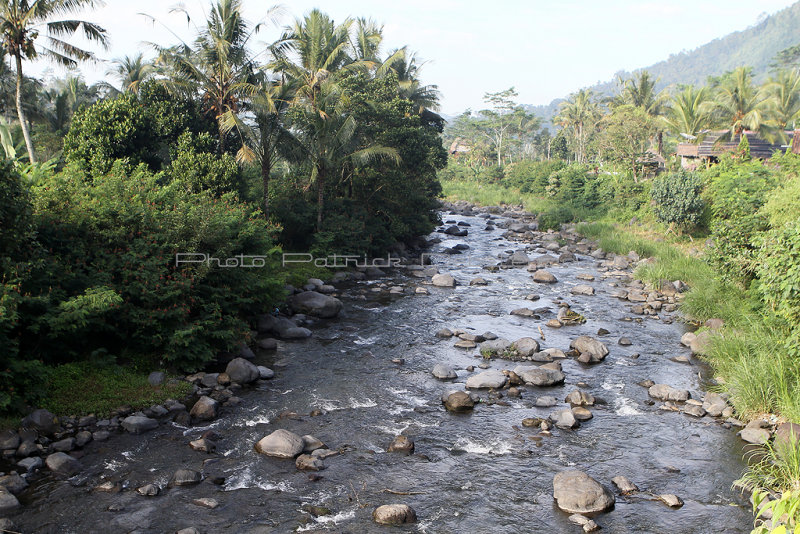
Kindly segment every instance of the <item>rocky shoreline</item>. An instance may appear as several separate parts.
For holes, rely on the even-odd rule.
[[[633,253],[624,256],[609,254],[568,228],[561,232],[538,232],[535,217],[519,209],[495,207],[479,208],[466,204],[444,204],[443,211],[454,215],[478,217],[485,221],[485,230],[504,229],[503,237],[521,248],[501,253],[499,261],[481,266],[487,274],[515,268],[529,271],[533,286],[560,287],[561,283],[548,268],[574,262],[581,256],[593,259],[595,274],[583,273],[577,277],[584,283],[563,287],[563,296],[556,311],[542,307],[516,308],[509,313],[537,325],[539,336],[505,339],[490,332],[478,333],[459,321],[430,335],[463,351],[475,351],[476,364],[460,370],[442,361],[430,370],[434,378],[446,382],[467,374],[464,389],[444,392],[440,402],[448,412],[469,413],[479,405],[504,404],[510,399],[546,392],[546,388],[563,384],[566,376],[561,362],[571,358],[587,368],[603,364],[616,345],[626,347],[633,342],[624,336],[611,341],[610,332],[599,329],[595,335],[575,335],[569,346],[541,348],[550,331],[566,331],[585,322],[582,312],[566,301],[569,297],[592,298],[595,294],[594,282],[602,281],[614,288],[613,296],[631,311],[627,321],[672,323],[686,285],[679,281],[662,281],[656,289],[632,278],[633,269],[644,260]],[[171,422],[183,429],[207,423],[234,411],[247,387],[259,387],[276,376],[272,369],[251,362],[257,355],[245,344],[220,372],[198,373],[185,377],[195,386],[189,399],[175,400],[136,413],[124,406],[108,419],[98,420],[94,416],[58,418],[41,409],[24,418],[21,429],[0,434],[1,457],[17,465],[0,476],[0,515],[20,514],[19,494],[46,475],[69,479],[80,473],[84,447],[107,440],[118,433],[142,434]],[[390,299],[407,297],[428,298],[431,288],[452,288],[458,285],[485,286],[491,282],[480,276],[465,281],[434,266],[413,264],[405,257],[404,280],[384,280],[388,273],[375,267],[335,274],[329,282],[310,278],[303,288],[292,288],[288,303],[293,315],[265,315],[258,318],[255,349],[272,352],[282,344],[311,337],[315,323],[336,318],[344,308],[337,287],[344,283],[349,298],[359,301],[378,295]],[[558,507],[570,515],[570,521],[587,532],[597,529],[597,514],[612,509],[617,496],[637,495],[659,500],[671,508],[681,508],[683,499],[673,494],[641,490],[621,473],[605,485],[580,468],[558,472],[553,479],[553,497]],[[788,431],[771,421],[756,421],[746,425],[735,419],[725,396],[710,392],[695,400],[687,389],[646,379],[638,384],[647,390],[650,404],[665,412],[676,411],[698,420],[711,420],[727,428],[741,428],[740,437],[748,443],[763,444],[775,430],[780,435]],[[547,418],[526,417],[519,422],[534,442],[553,437],[552,430],[580,432],[581,423],[592,419],[597,400],[579,381],[562,401],[544,393],[535,400],[536,406],[554,408]],[[325,469],[325,460],[343,452],[329,447],[315,437],[278,429],[252,444],[258,454],[294,460],[296,469],[313,473]],[[82,481],[97,492],[132,491],[151,498],[172,487],[196,485],[205,479],[217,485],[225,482],[191,469],[177,469],[164,487],[155,482],[129,488],[115,480]],[[419,513],[404,501],[376,506],[371,517],[378,525],[417,523]],[[214,453],[218,436],[211,430],[187,437],[190,449],[207,454]],[[483,230],[445,217],[445,225],[438,231],[447,236],[463,236]],[[388,453],[415,454],[414,438],[400,434],[388,447]],[[708,333],[687,333],[680,341],[697,354],[702,354]],[[444,254],[467,254],[469,247],[457,245],[444,250]],[[204,498],[195,505],[213,509],[219,504],[214,499]],[[156,387],[165,380],[163,374],[153,373],[150,382]],[[13,519],[1,519],[0,529],[13,530]],[[514,367],[491,368],[503,360],[517,363]],[[201,531],[197,526],[178,531],[184,534]],[[526,300],[536,302],[540,296],[530,292]],[[687,357],[679,356],[672,361],[689,364]],[[709,321],[709,330],[720,326],[718,321]],[[378,281],[362,286],[357,283],[362,280]],[[287,419],[298,415],[286,412]]]

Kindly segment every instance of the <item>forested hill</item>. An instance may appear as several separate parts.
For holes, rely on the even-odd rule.
[[[659,89],[675,84],[704,84],[709,76],[716,76],[742,65],[752,66],[756,82],[761,80],[766,76],[777,53],[800,42],[800,35],[797,31],[800,26],[800,1],[791,6],[767,17],[751,27],[714,40],[693,50],[671,55],[668,59],[642,69],[650,72],[654,78],[659,78]],[[547,105],[531,106],[530,110],[548,121],[555,114],[562,99],[556,99]],[[616,80],[610,80],[590,87],[596,94],[609,95],[614,93],[617,87]],[[623,71],[619,73],[623,78],[631,77],[631,72]]]

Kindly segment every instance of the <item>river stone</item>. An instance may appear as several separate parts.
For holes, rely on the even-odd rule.
[[[177,531],[176,534],[201,534],[200,530],[195,527],[189,527]]]
[[[539,386],[550,386],[563,383],[565,379],[564,373],[556,369],[550,369],[542,367],[533,367],[521,366],[514,369],[514,372],[518,375],[528,384]]]
[[[56,432],[59,428],[59,422],[56,416],[50,412],[44,409],[37,409],[32,412],[22,420],[21,424],[23,428],[29,429],[33,429],[44,435],[50,435]]]
[[[589,353],[592,357],[592,361],[602,361],[609,352],[607,346],[603,343],[589,336],[581,336],[570,343],[570,347],[575,349],[580,353]]]
[[[702,405],[703,409],[712,417],[720,417],[727,406],[727,402],[723,396],[714,392],[707,392]]]
[[[25,458],[15,464],[24,469],[27,473],[31,473],[43,467],[44,463],[41,458],[37,457],[31,457]]]
[[[453,276],[449,274],[437,274],[432,277],[431,281],[434,286],[439,287],[443,287],[452,288],[456,286],[456,282]]]
[[[184,486],[196,485],[202,481],[202,474],[196,471],[187,469],[179,469],[174,473],[169,482],[169,487]]]
[[[218,409],[219,405],[217,401],[209,397],[204,395],[195,403],[190,412],[190,416],[197,420],[204,421],[212,420],[216,418],[218,414]]]
[[[47,456],[45,462],[47,467],[56,474],[69,477],[79,472],[82,468],[81,463],[73,457],[63,452],[57,452]]]
[[[759,445],[765,444],[770,439],[770,434],[768,430],[762,428],[750,427],[746,427],[739,432],[741,439],[748,443]]]
[[[311,453],[316,450],[326,448],[325,444],[317,438],[311,435],[303,435],[301,438],[303,442],[303,453]]]
[[[260,378],[260,373],[257,366],[256,366],[244,358],[234,358],[226,367],[225,373],[229,375],[231,380],[239,384],[248,384],[257,380]]]
[[[384,525],[395,525],[415,523],[417,520],[416,512],[409,506],[405,504],[390,504],[377,507],[373,512],[373,519],[376,523]]]
[[[692,353],[700,355],[705,355],[707,351],[710,344],[711,338],[711,332],[707,330],[696,333],[695,338],[691,341],[690,346]]]
[[[787,422],[785,422],[778,425],[775,432],[775,447],[796,447],[798,442],[800,439],[800,424]]]
[[[83,447],[93,440],[92,434],[89,430],[85,430],[78,432],[75,436],[75,445],[79,447]]]
[[[20,493],[28,487],[26,480],[16,473],[0,477],[0,489],[5,488],[9,492],[15,495]]]
[[[706,411],[700,405],[692,404],[688,404],[683,408],[683,413],[695,417],[700,418],[706,415]]]
[[[405,455],[409,455],[413,453],[415,449],[415,445],[414,441],[406,436],[402,435],[397,435],[391,443],[388,448],[388,452],[395,452],[400,453]]]
[[[477,343],[473,341],[469,340],[461,339],[455,343],[454,347],[467,349],[471,349],[477,347]]]
[[[293,310],[298,313],[302,313],[316,317],[323,318],[334,318],[340,313],[343,307],[343,303],[337,298],[314,291],[308,291],[294,295],[290,300],[290,305]]]
[[[576,420],[583,422],[592,419],[593,415],[591,411],[586,408],[582,406],[576,406],[572,408],[572,413]]]
[[[549,419],[553,422],[556,427],[564,429],[570,429],[577,426],[578,422],[572,410],[568,408],[562,408],[564,409],[557,410],[550,414]]]
[[[324,461],[318,457],[308,454],[302,454],[297,457],[295,464],[297,469],[301,471],[319,471],[325,469]]]
[[[278,429],[256,443],[255,450],[259,453],[269,456],[281,458],[294,458],[303,452],[304,446],[304,442],[300,436],[284,429]]]
[[[75,439],[71,437],[68,437],[50,444],[53,451],[60,452],[67,452],[72,451],[75,447]]]
[[[463,412],[472,410],[474,408],[475,402],[467,392],[457,391],[444,395],[443,403],[448,411],[455,412]]]
[[[689,390],[677,389],[665,384],[653,384],[648,390],[648,394],[653,398],[664,401],[671,401],[684,402],[690,398]]]
[[[683,506],[684,502],[680,498],[673,494],[663,494],[661,495],[657,495],[657,498],[672,508],[679,508]]]
[[[501,388],[507,382],[507,378],[500,370],[489,370],[469,377],[466,381],[465,387],[471,389],[493,388],[496,389]]]
[[[530,261],[530,259],[525,252],[520,250],[513,253],[508,261],[511,265],[520,266],[527,265]]]
[[[615,501],[613,494],[592,478],[585,473],[577,470],[568,470],[556,474],[553,480],[554,491],[553,495],[559,508],[565,512],[582,514],[602,512],[614,507]]]
[[[4,431],[0,433],[0,450],[15,450],[19,447],[20,443],[20,439],[19,434],[15,431],[10,429]]]
[[[512,346],[510,340],[502,339],[498,339],[485,341],[480,344],[480,352],[484,357],[501,356]]]
[[[211,509],[215,509],[219,506],[219,502],[215,499],[211,498],[199,498],[192,500],[192,503],[199,506]]]
[[[127,417],[121,422],[121,426],[130,433],[136,434],[140,434],[150,430],[155,429],[158,425],[158,421],[144,416],[137,416],[133,415]]]
[[[165,374],[160,371],[154,371],[149,374],[148,379],[148,383],[153,387],[161,385],[165,379]]]
[[[556,277],[551,273],[543,269],[539,269],[534,272],[533,277],[534,282],[541,283],[546,283],[550,284],[558,282],[557,281]]]
[[[257,343],[258,347],[263,350],[276,350],[278,346],[277,341],[273,338],[262,338]]]
[[[556,348],[548,348],[541,351],[546,353],[549,355],[553,358],[558,359],[564,359],[566,358],[566,354],[561,350]]]
[[[565,402],[566,402],[573,406],[589,406],[594,405],[595,399],[592,395],[586,392],[576,389],[565,397]]]
[[[220,373],[205,373],[200,380],[201,385],[207,388],[213,388],[218,385],[219,381]]]
[[[538,352],[540,347],[538,342],[534,339],[530,337],[523,337],[513,342],[511,349],[519,358],[526,358],[531,357],[534,353]]]
[[[690,347],[692,342],[696,339],[696,334],[692,332],[687,332],[682,335],[681,340],[681,344],[687,347]]]
[[[639,491],[639,488],[625,476],[620,475],[612,478],[612,482],[619,490],[621,494],[626,495]]]
[[[10,492],[4,488],[0,487],[0,514],[4,514],[12,511],[20,507],[20,504],[16,497]]]
[[[436,337],[445,339],[453,337],[454,333],[449,329],[448,328],[444,328],[439,330],[438,330],[435,335]]]
[[[458,237],[463,237],[468,235],[468,230],[455,225],[445,228],[444,233],[446,234]]]
[[[595,291],[593,287],[589,285],[582,284],[572,287],[569,292],[574,295],[590,296],[595,294]]]
[[[209,439],[205,438],[200,438],[196,440],[190,441],[189,445],[192,449],[196,451],[210,453],[215,451],[216,447],[215,443]]]
[[[440,364],[435,365],[432,371],[433,376],[439,379],[445,380],[457,378],[457,374],[453,368],[445,364]]]
[[[152,497],[157,496],[160,492],[160,488],[158,485],[150,483],[137,488],[136,492],[140,495],[148,497]]]
[[[540,407],[551,407],[555,406],[558,402],[556,398],[551,396],[543,396],[537,398],[535,402],[535,406]]]

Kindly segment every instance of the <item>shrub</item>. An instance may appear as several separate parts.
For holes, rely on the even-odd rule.
[[[772,229],[763,238],[757,259],[757,272],[759,279],[758,289],[767,305],[794,330],[795,343],[800,337],[800,220],[795,220],[785,225]]]
[[[207,132],[195,135],[187,131],[180,135],[174,157],[168,169],[168,174],[174,180],[180,181],[187,189],[193,192],[208,190],[217,195],[236,190],[241,178],[238,165],[233,157],[228,154],[219,155],[213,152],[215,142]]]
[[[651,190],[651,196],[654,202],[653,210],[656,217],[660,222],[674,226],[682,230],[689,230],[696,227],[701,220],[705,204],[701,196],[703,184],[699,175],[683,172],[660,176],[654,179]]]
[[[539,230],[544,231],[551,229],[556,231],[560,230],[562,224],[573,221],[575,217],[573,211],[570,207],[563,205],[558,205],[538,215],[538,222]]]

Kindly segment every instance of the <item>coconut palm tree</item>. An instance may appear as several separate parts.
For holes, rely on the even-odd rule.
[[[796,69],[788,71],[782,71],[768,81],[766,85],[766,90],[769,95],[769,109],[778,129],[783,132],[788,126],[794,128],[794,124],[800,117],[800,71]]]
[[[673,96],[666,114],[661,117],[661,121],[669,131],[693,141],[698,141],[701,136],[701,132],[710,126],[710,117],[706,109],[710,94],[709,88],[703,87],[698,89],[693,86],[684,86],[680,92]]]
[[[719,125],[728,131],[719,140],[729,140],[740,136],[746,130],[760,132],[767,137],[774,137],[774,132],[770,130],[774,124],[770,122],[769,111],[770,102],[766,88],[758,88],[753,84],[750,69],[745,67],[738,67],[718,81],[714,97],[707,105],[706,110],[711,112]]]
[[[410,100],[415,106],[421,115],[429,114],[435,118],[442,118],[432,112],[439,110],[439,101],[441,94],[436,85],[423,85],[419,77],[421,69],[424,63],[417,63],[416,53],[408,53],[406,49],[402,48],[391,53],[384,63],[385,67],[396,73],[401,97]]]
[[[561,126],[570,132],[574,142],[577,163],[586,163],[586,148],[590,131],[600,118],[600,110],[593,93],[590,89],[582,89],[569,96],[567,100],[561,103],[559,112],[555,119]]]
[[[156,69],[153,63],[145,61],[141,52],[134,56],[126,56],[113,60],[114,66],[106,72],[107,75],[115,77],[121,85],[121,92],[130,92],[137,94],[141,84],[156,75]]]
[[[95,59],[91,52],[66,42],[66,38],[78,33],[88,40],[99,43],[103,48],[107,48],[108,38],[105,30],[96,24],[80,20],[51,20],[52,18],[65,15],[86,8],[93,8],[103,4],[98,0],[8,0],[0,4],[0,31],[3,47],[8,54],[14,58],[16,69],[16,102],[17,112],[31,163],[35,163],[34,149],[24,111],[22,99],[23,81],[22,61],[36,58],[41,55],[65,66],[75,66],[77,62]]]

